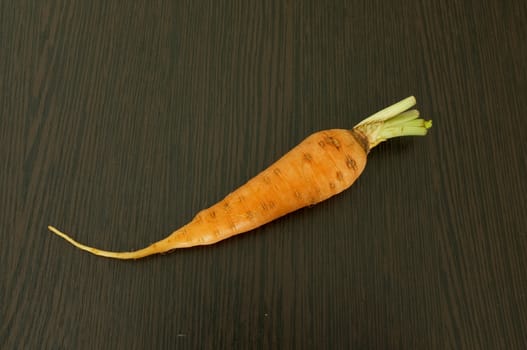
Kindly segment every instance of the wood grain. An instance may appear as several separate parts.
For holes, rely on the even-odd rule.
[[[209,1],[21,1],[0,3],[0,235],[0,349],[112,349],[121,348],[248,349],[347,349],[524,349],[527,345],[527,279],[526,182],[527,9],[521,1],[461,1],[388,3],[379,1]],[[108,261],[79,251],[48,233],[46,225],[55,224],[79,240],[105,249],[132,250],[161,238],[253,176],[315,130],[352,127],[364,117],[413,93],[423,116],[435,120],[430,136],[389,141],[371,152],[365,172],[350,190],[320,205],[300,211],[247,234],[210,247],[202,247],[133,262]]]

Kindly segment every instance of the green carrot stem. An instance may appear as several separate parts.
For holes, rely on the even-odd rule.
[[[419,118],[419,111],[415,109],[409,110],[409,108],[413,107],[416,103],[415,97],[411,96],[384,109],[365,119],[355,126],[353,130],[361,133],[367,138],[369,145],[369,149],[390,138],[406,136],[422,136],[426,135],[428,130],[432,125],[432,121]]]

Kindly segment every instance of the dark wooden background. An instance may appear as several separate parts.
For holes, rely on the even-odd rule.
[[[126,1],[17,0],[0,3],[0,349],[278,349],[521,349],[527,346],[527,144],[527,11],[524,1],[412,1],[398,2],[349,0],[257,1],[188,0]],[[422,115],[435,121],[428,137],[399,139],[382,144],[371,153],[366,171],[351,189],[315,207],[302,210],[249,233],[209,247],[200,247],[137,261],[120,261],[98,258],[74,248],[45,229],[50,223],[70,233],[79,240],[105,249],[130,250],[158,240],[249,179],[315,130],[352,127],[361,119],[409,95],[415,95]]]

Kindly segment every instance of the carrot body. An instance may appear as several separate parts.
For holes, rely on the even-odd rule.
[[[212,206],[199,212],[189,223],[173,232],[167,237],[142,249],[129,252],[110,252],[83,245],[50,225],[49,229],[79,248],[101,256],[120,259],[136,259],[154,254],[167,252],[175,249],[212,244],[238,234],[252,230],[278,218],[301,208],[321,202],[349,188],[364,170],[369,149],[381,141],[372,138],[372,123],[366,123],[366,127],[357,127],[352,130],[334,129],[317,132],[308,137],[277,161],[240,187]],[[394,114],[404,116],[399,109]]]
[[[198,213],[188,225],[173,233],[173,240],[186,246],[215,243],[228,237],[254,229],[298,209],[318,203],[350,187],[364,169],[366,162],[366,152],[350,130],[328,130],[315,133],[307,138],[280,159],[242,186],[211,207]]]

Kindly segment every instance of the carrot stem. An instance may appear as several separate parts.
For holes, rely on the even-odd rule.
[[[428,130],[432,125],[432,121],[419,118],[419,111],[415,109],[408,110],[416,104],[415,97],[411,96],[382,110],[365,119],[355,126],[353,130],[360,132],[368,139],[369,149],[390,138],[406,136],[422,136],[426,135]]]

